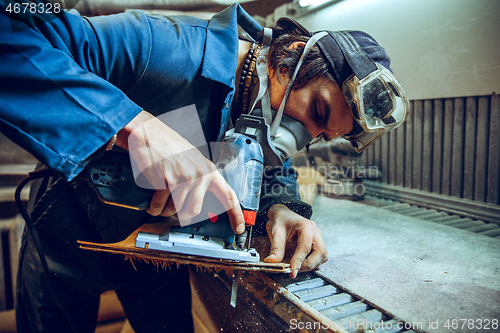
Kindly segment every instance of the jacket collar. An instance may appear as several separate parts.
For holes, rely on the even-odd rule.
[[[234,88],[234,80],[237,64],[237,58],[239,42],[238,41],[238,25],[246,31],[252,38],[256,39],[262,28],[249,14],[245,12],[239,4],[235,4],[214,15],[208,23],[206,43],[201,75],[212,80],[222,83],[229,87]]]

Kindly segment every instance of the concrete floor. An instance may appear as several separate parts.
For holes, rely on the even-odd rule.
[[[488,320],[500,319],[500,240],[444,225],[415,218],[354,202],[318,196],[314,203],[314,214],[312,218],[320,228],[326,241],[330,259],[318,272],[320,276],[363,298],[397,318],[416,325],[416,329],[428,332],[484,332],[479,326],[488,324]],[[499,332],[500,328],[489,322],[490,332]],[[475,320],[466,323],[462,319]],[[458,328],[451,325],[458,324]]]

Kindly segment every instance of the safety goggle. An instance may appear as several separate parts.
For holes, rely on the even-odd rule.
[[[389,70],[377,63],[377,69],[366,76],[361,80],[354,74],[347,78],[342,85],[342,90],[346,101],[349,106],[354,119],[354,128],[352,132],[343,137],[351,142],[353,147],[358,153],[362,151],[379,138],[387,131],[394,129],[403,123],[408,116],[410,107],[405,93],[401,85]]]

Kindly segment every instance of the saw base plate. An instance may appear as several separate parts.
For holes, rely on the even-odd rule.
[[[167,231],[169,227],[167,223],[161,222],[142,225],[124,240],[116,243],[97,243],[82,241],[78,241],[81,249],[118,254],[122,254],[128,259],[143,259],[147,261],[151,261],[162,266],[167,266],[170,264],[192,264],[198,267],[217,270],[238,270],[263,271],[273,273],[291,273],[290,266],[288,263],[266,263],[261,261],[257,262],[249,262],[207,257],[162,251],[137,247],[135,245],[138,234],[140,232],[156,234],[161,234]],[[264,244],[265,240],[259,240],[253,237],[252,244]],[[259,253],[265,253],[260,251],[258,246],[253,245]]]

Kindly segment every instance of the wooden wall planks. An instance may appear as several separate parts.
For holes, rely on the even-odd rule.
[[[365,166],[374,165],[378,167],[382,174],[381,182],[394,185],[494,204],[500,204],[500,97],[495,94],[489,96],[465,97],[430,100],[419,100],[411,101],[411,113],[407,122],[394,131],[387,134],[380,140],[366,150],[361,159]]]
[[[406,155],[405,162],[405,167],[402,172],[404,173],[404,187],[412,187],[412,173],[411,169],[414,154],[413,153],[413,124],[414,112],[411,112],[406,122],[401,126],[406,128],[405,149],[406,150],[405,157]],[[414,108],[414,104],[412,101],[411,105],[412,111]]]
[[[443,100],[439,99],[434,101],[434,106],[433,104],[434,112],[433,135],[432,146],[433,144],[432,165],[432,185],[431,192],[437,193],[441,193],[442,185],[441,177],[443,168],[443,157],[444,137],[443,133],[444,125],[444,104]]]
[[[473,200],[474,194],[474,189],[475,157],[476,142],[477,114],[477,105],[478,99],[476,98],[470,97],[466,99],[465,124],[465,137],[463,179],[463,196],[464,198]]]
[[[494,95],[496,96],[491,98],[490,116],[489,141],[488,147],[489,149],[488,160],[488,166],[487,201],[489,203],[499,203],[500,177],[499,173],[500,165],[500,99],[498,95]]]
[[[487,177],[488,163],[488,146],[489,142],[488,138],[489,134],[490,111],[490,98],[486,97],[480,97],[478,101],[477,130],[476,146],[475,157],[476,163],[474,179],[474,199],[480,201],[485,202],[487,193],[487,183],[483,181]]]
[[[453,120],[453,99],[446,99],[444,107],[444,118],[443,141],[443,167],[441,173],[442,194],[450,195],[451,185],[452,156],[452,146],[453,138],[452,140]]]
[[[421,189],[425,191],[431,191],[432,187],[432,176],[433,146],[433,125],[434,121],[433,112],[433,104],[431,100],[424,100],[423,117],[423,136],[422,143],[423,141],[422,154],[422,178],[421,182],[422,184]]]
[[[461,98],[456,98],[454,101],[453,128],[452,140],[451,183],[451,195],[454,196],[461,197],[463,188],[463,166],[464,156],[463,152],[464,142],[464,115],[465,109],[464,100]]]
[[[412,183],[411,187],[417,189],[422,189],[422,155],[423,133],[423,101],[420,100],[413,103],[414,108],[413,117],[414,126],[413,127],[413,166],[411,167],[412,173]]]
[[[396,173],[395,181],[395,185],[404,186],[404,174],[405,176],[404,170],[405,156],[408,154],[405,152],[406,140],[406,129],[404,126],[400,126],[394,131],[397,142],[396,149],[396,155],[394,158],[396,161],[396,166],[395,175]]]

